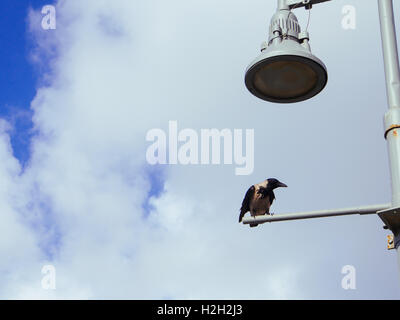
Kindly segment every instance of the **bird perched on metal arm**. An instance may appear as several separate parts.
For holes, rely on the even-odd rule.
[[[262,182],[254,185],[249,188],[243,200],[242,205],[240,210],[239,223],[242,221],[244,215],[249,211],[250,211],[251,216],[256,216],[261,215],[270,214],[269,210],[275,198],[274,189],[281,187],[287,187],[287,185],[274,178],[269,178]],[[250,227],[255,227],[259,224],[250,224]]]

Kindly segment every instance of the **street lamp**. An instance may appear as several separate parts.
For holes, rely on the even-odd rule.
[[[297,102],[308,99],[317,94],[324,88],[327,80],[326,68],[320,60],[311,54],[308,42],[309,38],[308,34],[301,31],[297,21],[291,10],[298,7],[305,7],[309,10],[312,5],[332,0],[278,0],[278,11],[272,19],[270,31],[270,39],[262,48],[262,54],[251,64],[246,72],[245,82],[248,89],[256,96],[264,100],[281,103]],[[397,251],[400,267],[400,72],[392,0],[378,0],[379,12],[387,94],[389,109],[384,117],[385,137],[388,146],[391,174],[392,200],[391,204],[384,204],[354,208],[327,210],[309,212],[249,217],[242,220],[244,224],[259,224],[270,222],[349,215],[354,214],[378,214],[384,223],[384,228],[392,231],[394,235],[394,247]]]
[[[283,103],[290,103],[304,101],[318,94],[326,85],[328,79],[327,70],[323,62],[311,53],[311,49],[309,43],[309,35],[307,31],[302,32],[296,17],[292,12],[289,5],[286,1],[279,1],[277,11],[271,20],[268,43],[263,43],[261,49],[262,53],[251,63],[247,69],[245,77],[245,85],[252,94],[261,99],[272,102]],[[311,2],[307,1],[308,5],[310,10]]]

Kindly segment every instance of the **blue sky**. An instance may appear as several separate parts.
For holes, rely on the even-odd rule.
[[[30,158],[30,142],[33,135],[32,111],[30,106],[33,99],[41,82],[43,69],[35,65],[30,56],[36,45],[35,40],[29,32],[28,23],[28,13],[30,9],[40,11],[43,6],[54,3],[49,0],[18,0],[16,1],[1,1],[0,6],[0,67],[2,71],[0,77],[0,84],[2,89],[0,93],[0,117],[5,119],[12,124],[13,128],[10,132],[10,137],[14,155],[20,162],[23,167]],[[38,229],[42,228],[52,235],[50,242],[42,244],[42,248],[47,256],[51,258],[54,254],[54,249],[60,240],[60,235],[57,224],[55,224],[51,215],[51,211],[44,202],[41,209],[44,213],[44,219],[39,222],[43,225],[33,225]],[[143,202],[146,217],[152,208],[149,202],[151,196],[158,197],[163,190],[164,170],[159,167],[150,167],[145,170],[151,183],[149,195]],[[41,66],[45,65],[46,61],[41,60]]]
[[[11,137],[15,155],[24,164],[29,157],[29,142],[31,134],[30,130],[32,126],[30,108],[30,104],[35,95],[39,76],[29,58],[33,43],[28,33],[27,20],[29,8],[40,9],[43,5],[52,3],[52,1],[46,0],[19,0],[15,1],[0,1],[0,71],[0,85],[2,89],[0,92],[0,116],[15,124],[15,130],[11,133]]]

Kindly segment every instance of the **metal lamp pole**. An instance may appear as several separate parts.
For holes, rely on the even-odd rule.
[[[355,214],[378,214],[385,224],[385,229],[390,229],[394,235],[394,247],[396,248],[400,267],[400,76],[398,54],[392,0],[378,0],[381,32],[385,70],[388,103],[389,109],[384,118],[385,132],[385,139],[387,140],[389,155],[391,173],[392,193],[392,200],[391,204],[385,204],[352,208],[328,210],[298,213],[282,214],[271,216],[268,215],[244,218],[243,221],[244,224],[272,222],[303,219],[337,216],[341,216]],[[304,7],[309,10],[314,5],[332,0],[278,0],[278,10],[291,10],[295,8]]]
[[[400,206],[400,111],[400,76],[398,54],[396,38],[396,33],[394,21],[393,6],[392,0],[378,0],[381,30],[381,34],[383,51],[385,70],[388,105],[389,109],[384,118],[385,132],[385,136],[388,146],[391,174],[392,198],[391,209],[378,213],[388,228],[393,232],[395,239],[394,244],[398,255],[399,265],[400,267],[400,210],[398,209]]]

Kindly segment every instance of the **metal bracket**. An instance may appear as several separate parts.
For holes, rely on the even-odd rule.
[[[377,212],[378,215],[385,224],[385,229],[389,229],[394,233],[392,234],[396,235],[399,233],[400,229],[400,208],[391,208],[380,211]]]
[[[395,249],[394,236],[392,235],[388,235],[387,238],[387,249],[390,250],[391,250]]]
[[[289,7],[291,9],[303,7],[305,7],[307,10],[312,8],[312,4],[313,5],[329,1],[332,1],[330,0],[287,0],[287,4]]]
[[[263,215],[252,217],[247,217],[243,218],[242,223],[245,224],[260,224],[268,222],[273,222],[304,219],[329,217],[359,214],[360,215],[375,214],[378,212],[383,212],[390,207],[390,204],[382,204],[380,205],[373,205],[360,207],[339,209],[335,209],[316,211],[284,214],[270,215]],[[400,207],[398,210],[400,211]]]

